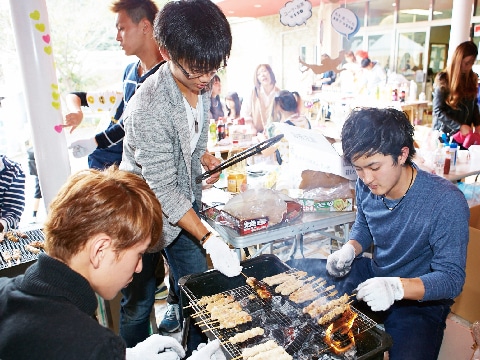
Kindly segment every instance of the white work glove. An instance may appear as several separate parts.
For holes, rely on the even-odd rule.
[[[347,242],[342,248],[334,252],[327,257],[327,263],[326,268],[329,274],[336,277],[341,277],[346,275],[351,269],[351,265],[355,257],[355,250],[354,246]]]
[[[208,359],[213,360],[226,360],[225,356],[220,348],[220,342],[217,338],[217,340],[211,341],[207,344],[203,343],[199,344],[198,349],[193,351],[191,356],[186,359],[188,360],[204,360]]]
[[[185,351],[179,342],[171,336],[164,336],[157,334],[153,334],[142,342],[137,344],[135,347],[126,349],[126,360],[181,360],[185,355]]]
[[[240,266],[240,262],[238,257],[234,250],[230,249],[228,245],[219,237],[216,235],[212,234],[206,241],[203,246],[206,251],[210,256],[213,265],[215,269],[219,271],[223,274],[229,277],[233,277],[239,275],[242,269],[242,266]]]
[[[69,146],[69,149],[72,149],[72,153],[75,158],[80,158],[88,155],[92,153],[97,147],[98,146],[96,141],[94,137],[89,139],[83,139],[75,141]]]
[[[373,311],[385,311],[393,304],[395,300],[401,300],[404,296],[404,292],[403,285],[399,277],[375,277],[367,280],[357,286],[357,299],[365,301]]]

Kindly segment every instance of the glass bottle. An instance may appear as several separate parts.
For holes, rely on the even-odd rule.
[[[231,166],[226,169],[227,181],[227,188],[229,192],[235,193],[244,192],[247,188],[247,177],[246,160],[242,160]],[[228,159],[234,156],[243,150],[240,148],[237,140],[234,140],[231,148],[228,154]]]

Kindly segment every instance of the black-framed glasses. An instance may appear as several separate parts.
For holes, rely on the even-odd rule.
[[[210,71],[206,72],[198,73],[191,74],[184,69],[182,65],[180,65],[177,61],[172,59],[172,63],[173,61],[179,68],[182,72],[186,78],[191,79],[196,79],[204,75],[208,75],[211,78],[220,71],[225,67],[221,67],[215,70]]]

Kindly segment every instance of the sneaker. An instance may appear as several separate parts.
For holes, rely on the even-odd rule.
[[[178,331],[180,329],[179,314],[180,309],[178,304],[167,304],[167,310],[158,328],[159,332],[165,332],[170,333]]]
[[[169,291],[169,290],[165,285],[163,282],[157,288],[155,292],[155,300],[162,300],[167,298]]]

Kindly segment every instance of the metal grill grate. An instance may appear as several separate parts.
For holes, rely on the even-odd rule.
[[[242,348],[249,347],[270,339],[274,340],[296,359],[312,359],[331,352],[330,346],[324,342],[326,327],[319,325],[308,315],[303,314],[302,308],[306,304],[296,304],[290,301],[286,296],[276,295],[273,288],[267,286],[273,296],[271,301],[267,302],[259,298],[254,290],[250,286],[246,285],[220,293],[224,295],[232,295],[240,304],[252,317],[251,323],[241,325],[233,329],[222,329],[218,327],[218,322],[212,322],[206,307],[199,305],[197,298],[188,287],[181,287],[185,294],[194,313],[192,316],[195,322],[201,327],[203,331],[211,334],[220,340],[224,348],[232,359],[241,359]],[[376,326],[375,322],[356,309],[351,307],[357,316],[352,327],[352,332],[355,337]],[[238,333],[257,326],[264,328],[265,335],[248,340],[240,345],[230,343],[228,339]],[[334,334],[333,339],[339,342],[343,347],[351,342],[347,335]],[[330,354],[331,359],[343,359],[343,357]]]
[[[36,229],[34,230],[23,231],[21,232],[27,236],[26,238],[18,237],[18,242],[12,241],[6,238],[0,243],[0,270],[20,264],[25,263],[36,260],[39,255],[24,249],[26,245],[33,241],[44,241],[44,235],[41,229]],[[1,252],[7,251],[11,253],[16,249],[20,249],[21,257],[18,264],[13,258],[9,263],[4,258]],[[44,252],[44,250],[40,248],[40,252]]]

